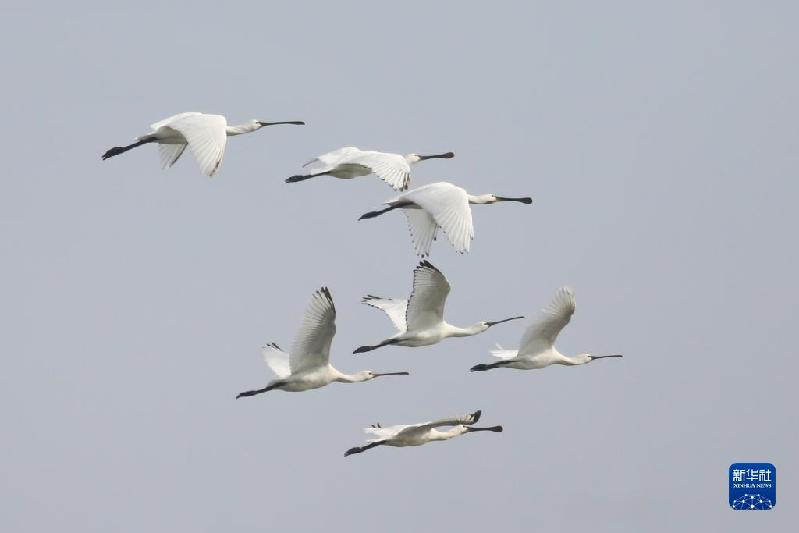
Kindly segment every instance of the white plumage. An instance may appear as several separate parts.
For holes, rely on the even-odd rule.
[[[394,372],[378,373],[367,370],[350,375],[342,373],[329,364],[330,347],[336,330],[335,322],[336,311],[330,292],[325,286],[314,293],[305,313],[302,325],[295,338],[290,354],[285,353],[275,342],[263,347],[262,354],[265,361],[278,378],[270,382],[265,388],[246,391],[239,394],[237,398],[256,395],[276,389],[291,392],[298,392],[318,388],[334,382],[353,383],[368,381],[377,377],[389,375],[408,375],[408,372]]]
[[[481,333],[494,325],[523,317],[519,316],[492,322],[480,322],[464,328],[451,325],[444,320],[444,309],[450,289],[450,284],[444,275],[428,261],[424,260],[414,269],[413,290],[408,300],[384,298],[368,295],[361,302],[384,311],[387,314],[398,331],[395,335],[373,346],[361,346],[353,353],[361,353],[373,350],[386,345],[392,345],[416,347],[435,344],[446,338],[472,336]]]
[[[307,162],[303,167],[308,167],[308,174],[292,176],[285,180],[289,183],[293,183],[324,175],[331,176],[341,179],[347,179],[374,174],[396,190],[406,190],[410,181],[411,165],[427,159],[440,158],[451,158],[455,156],[451,151],[443,154],[424,155],[410,154],[404,155],[375,151],[365,151],[355,147],[344,147],[339,149],[323,154]]]
[[[203,174],[213,176],[218,169],[224,156],[227,137],[253,132],[265,126],[280,124],[303,125],[302,121],[271,122],[273,123],[254,120],[237,126],[228,126],[225,116],[193,112],[183,112],[151,124],[152,132],[138,138],[130,145],[110,148],[102,157],[104,160],[144,144],[155,143],[159,144],[160,165],[165,169],[171,167],[180,157],[187,146],[189,146]]]
[[[597,359],[623,356],[619,354],[600,356],[595,356],[585,353],[570,357],[562,354],[553,346],[559,334],[570,321],[576,306],[574,291],[569,287],[562,287],[556,293],[550,304],[542,310],[538,318],[527,328],[522,337],[519,350],[507,350],[500,347],[490,352],[494,357],[500,358],[499,362],[475,365],[471,371],[482,371],[498,368],[511,368],[524,370],[544,368],[553,364],[560,364],[570,366],[585,364]]]
[[[423,445],[429,442],[447,440],[469,432],[489,431],[496,432],[503,432],[502,426],[498,426],[477,428],[472,426],[481,418],[481,411],[479,410],[468,415],[409,425],[399,425],[384,427],[378,424],[365,428],[365,432],[371,436],[367,441],[366,445],[353,447],[345,452],[345,456],[363,452],[377,446],[384,445],[396,447],[417,446]],[[442,431],[437,428],[451,426],[450,430]]]
[[[436,238],[437,229],[442,228],[454,249],[459,253],[465,253],[469,251],[474,234],[470,204],[491,204],[504,201],[513,201],[528,204],[533,203],[530,197],[514,198],[497,196],[493,194],[471,195],[464,189],[448,182],[439,182],[422,186],[404,193],[385,202],[389,207],[362,215],[359,219],[370,219],[397,208],[403,209],[407,218],[415,252],[422,257],[429,255],[432,241]]]

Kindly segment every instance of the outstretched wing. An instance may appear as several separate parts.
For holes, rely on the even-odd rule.
[[[573,290],[569,287],[562,287],[556,293],[551,303],[541,311],[540,316],[528,327],[523,336],[519,350],[519,356],[533,356],[552,348],[559,333],[569,322],[575,310],[575,299]]]
[[[160,162],[162,169],[170,168],[182,155],[187,145],[185,144],[158,144],[159,150]]]
[[[399,425],[384,427],[377,425],[376,425],[363,429],[366,433],[373,436],[374,438],[367,439],[367,442],[377,442],[392,438],[403,430],[412,426],[404,425]]]
[[[320,155],[304,164],[303,167],[311,166],[308,171],[313,174],[320,172],[330,171],[340,164],[348,162],[350,157],[362,153],[357,147],[345,147]]]
[[[183,112],[171,116],[151,124],[150,126],[153,131],[156,131],[162,127],[168,126],[173,122],[187,117],[204,115],[200,112]]]
[[[436,222],[428,212],[422,209],[407,208],[402,210],[406,216],[412,240],[416,254],[421,257],[425,257],[429,255],[432,242],[436,237],[438,226]]]
[[[336,311],[331,295],[327,287],[323,287],[314,293],[305,313],[303,323],[295,338],[290,355],[290,365],[291,373],[297,373],[306,370],[323,366],[328,364],[330,347],[336,331],[335,323]]]
[[[433,265],[424,259],[414,270],[413,290],[407,304],[406,321],[408,331],[419,331],[435,326],[443,321],[443,315],[446,299],[450,291],[450,286],[445,276]]]
[[[403,194],[399,199],[412,202],[427,212],[444,231],[452,245],[458,253],[465,253],[469,251],[474,234],[471,211],[468,201],[468,196],[465,190],[450,183],[442,182],[423,186]]]
[[[404,433],[420,431],[426,431],[430,429],[445,426],[468,425],[474,424],[481,418],[481,410],[479,410],[464,416],[447,418],[426,422],[405,427],[398,433]]]
[[[291,373],[289,358],[289,354],[285,352],[275,343],[271,343],[262,347],[262,355],[265,361],[272,371],[280,378],[287,378]]]
[[[403,155],[373,151],[363,151],[350,157],[346,163],[361,165],[368,168],[376,175],[394,189],[399,191],[407,189],[410,181],[410,166]]]
[[[227,123],[225,117],[220,115],[197,114],[187,113],[178,115],[170,121],[165,123],[155,123],[161,127],[168,127],[180,133],[187,141],[203,173],[208,176],[213,176],[221,163],[224,155],[227,137],[226,132]]]
[[[481,409],[472,413],[464,416],[448,418],[409,425],[399,425],[384,427],[378,425],[374,425],[363,430],[376,438],[368,439],[368,442],[375,442],[390,439],[401,434],[406,434],[421,432],[425,432],[433,428],[444,426],[471,425],[477,422],[481,416]]]
[[[407,300],[403,300],[377,297],[378,296],[368,295],[360,301],[365,304],[383,311],[389,317],[396,329],[400,332],[404,332],[407,330],[406,323],[406,318]]]

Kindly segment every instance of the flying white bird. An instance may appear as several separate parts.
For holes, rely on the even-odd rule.
[[[329,352],[336,329],[335,325],[336,311],[328,287],[323,287],[314,293],[305,314],[303,323],[295,338],[290,355],[282,350],[274,343],[264,346],[262,353],[266,363],[278,377],[264,388],[242,392],[236,398],[251,396],[277,389],[290,392],[300,392],[325,386],[333,382],[350,383],[358,383],[368,381],[381,376],[396,375],[409,375],[409,372],[391,372],[379,373],[367,370],[350,375],[342,373],[329,364]]]
[[[472,371],[484,371],[496,368],[510,368],[524,370],[543,368],[553,364],[558,364],[570,366],[585,364],[601,358],[622,357],[621,354],[595,356],[585,353],[571,357],[561,354],[554,346],[557,337],[561,331],[569,322],[575,310],[575,299],[573,290],[569,287],[563,287],[558,290],[550,305],[543,309],[539,318],[527,328],[522,338],[519,350],[506,350],[499,348],[490,352],[494,356],[501,360],[493,363],[478,364],[471,368]]]
[[[413,189],[385,202],[389,207],[362,215],[359,219],[369,219],[398,208],[402,208],[407,218],[416,253],[423,257],[429,255],[430,248],[439,227],[443,229],[452,245],[458,253],[464,253],[469,251],[474,234],[470,204],[490,204],[506,201],[514,201],[526,204],[532,203],[531,197],[514,198],[497,196],[493,194],[471,195],[464,189],[447,182],[440,182],[426,185]]]
[[[161,165],[163,169],[171,167],[182,155],[187,145],[189,145],[204,175],[213,176],[221,163],[224,155],[227,137],[253,132],[265,126],[283,124],[304,125],[303,121],[267,122],[255,120],[236,126],[228,126],[225,116],[207,114],[196,112],[186,112],[174,115],[151,125],[152,132],[137,138],[131,145],[114,147],[105,152],[102,157],[103,160],[120,154],[139,146],[150,143],[157,143],[159,147]]]
[[[451,152],[441,154],[425,155],[410,154],[404,155],[374,151],[363,151],[356,147],[345,147],[319,156],[306,163],[303,167],[311,166],[308,174],[291,176],[284,181],[288,183],[293,183],[319,176],[331,176],[342,179],[350,179],[362,176],[366,176],[373,173],[396,190],[406,190],[410,181],[410,166],[423,160],[438,158],[451,158],[455,155]]]
[[[344,453],[345,457],[354,454],[363,452],[374,447],[383,445],[396,447],[419,446],[430,442],[446,440],[471,432],[487,431],[496,432],[503,432],[502,426],[482,427],[478,428],[472,427],[480,418],[482,411],[478,410],[472,414],[460,417],[451,418],[411,425],[400,425],[385,427],[378,424],[365,428],[365,432],[375,437],[367,440],[367,445],[352,447]],[[436,429],[443,426],[452,426],[450,430],[442,431]]]
[[[373,350],[386,345],[393,345],[415,347],[435,344],[449,337],[463,337],[476,335],[497,324],[525,317],[518,316],[496,321],[483,321],[461,329],[444,321],[443,313],[450,287],[448,279],[434,266],[426,260],[421,262],[414,270],[413,289],[408,300],[382,298],[370,295],[363,298],[361,302],[386,312],[399,333],[373,346],[361,346],[352,353],[361,353]]]

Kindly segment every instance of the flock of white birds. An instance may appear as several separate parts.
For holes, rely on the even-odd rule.
[[[319,156],[306,163],[309,173],[288,177],[285,182],[294,183],[322,176],[349,179],[374,174],[401,194],[385,202],[387,207],[364,214],[359,219],[370,219],[395,209],[402,209],[407,219],[415,252],[423,258],[427,256],[440,227],[457,253],[468,253],[474,234],[470,204],[491,204],[501,202],[533,203],[530,197],[505,197],[492,194],[473,195],[452,183],[442,182],[425,185],[409,191],[411,165],[430,159],[455,157],[452,152],[428,155],[402,155],[345,147]],[[336,331],[336,310],[329,288],[323,287],[314,293],[289,354],[272,342],[261,349],[264,360],[277,377],[262,388],[241,392],[236,398],[253,396],[273,390],[299,392],[319,388],[335,382],[360,383],[384,376],[409,375],[406,371],[380,372],[365,370],[352,374],[342,373],[329,363],[331,344]],[[415,269],[411,294],[406,300],[368,295],[361,302],[385,312],[397,330],[396,334],[378,343],[359,347],[353,353],[363,353],[387,346],[419,347],[438,343],[447,338],[477,335],[498,324],[525,317],[517,316],[495,321],[482,321],[463,328],[450,324],[444,320],[444,309],[451,287],[443,273],[424,258]],[[229,126],[224,116],[187,111],[152,124],[151,132],[136,138],[132,144],[111,148],[101,157],[105,160],[151,142],[159,146],[162,168],[170,168],[189,146],[203,174],[213,176],[218,170],[224,156],[227,137],[257,131],[263,127],[282,124],[305,125],[302,121],[269,122],[254,120],[235,126]],[[539,369],[555,364],[570,366],[581,365],[603,358],[623,357],[619,354],[596,356],[587,353],[571,356],[562,355],[555,347],[557,336],[569,322],[575,310],[575,298],[572,288],[562,287],[557,291],[553,300],[526,329],[516,350],[497,349],[490,352],[497,361],[473,365],[472,372],[502,368],[524,370]],[[376,424],[364,429],[371,437],[366,444],[346,450],[345,457],[378,446],[416,446],[477,431],[502,432],[502,426],[474,427],[482,415],[480,410],[468,415],[415,424],[384,427]]]

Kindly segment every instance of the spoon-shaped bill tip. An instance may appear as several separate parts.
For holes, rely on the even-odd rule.
[[[519,202],[525,204],[531,204],[533,201],[531,197],[508,197],[496,196],[496,201],[506,201]]]

